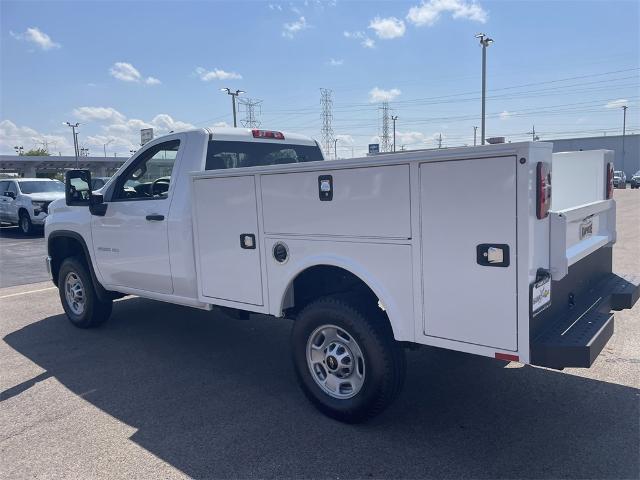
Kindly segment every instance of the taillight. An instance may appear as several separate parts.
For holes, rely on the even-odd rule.
[[[606,195],[606,199],[611,199],[613,195],[614,185],[614,167],[612,163],[608,163],[607,166]]]
[[[252,132],[254,138],[268,138],[273,139],[284,140],[285,138],[282,132],[274,131],[261,130],[257,129],[253,129]]]
[[[536,211],[538,219],[543,219],[547,217],[551,204],[551,173],[546,163],[542,162],[537,162],[537,206]]]

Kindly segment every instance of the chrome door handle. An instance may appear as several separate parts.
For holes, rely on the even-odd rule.
[[[155,214],[151,214],[146,216],[146,220],[149,221],[163,221],[165,217],[163,216],[165,215]]]

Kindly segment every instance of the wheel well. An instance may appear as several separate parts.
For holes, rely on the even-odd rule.
[[[72,237],[60,236],[49,239],[48,252],[51,259],[51,268],[53,281],[57,286],[58,274],[59,270],[62,263],[66,258],[74,256],[80,258],[83,263],[87,264],[84,249],[80,241]]]
[[[24,207],[20,207],[18,211],[18,217],[20,217],[23,213],[29,215],[28,211]]]
[[[368,285],[359,277],[343,268],[329,265],[317,265],[300,272],[290,285],[285,294],[285,310],[287,315],[294,315],[309,303],[319,298],[329,296],[341,296],[371,308],[380,308],[380,303],[378,297]]]

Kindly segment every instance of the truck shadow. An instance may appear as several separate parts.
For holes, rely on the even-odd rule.
[[[296,385],[288,348],[290,321],[255,315],[249,320],[232,320],[219,315],[136,298],[116,302],[111,320],[100,329],[85,331],[73,328],[63,315],[51,316],[4,337],[8,345],[46,370],[41,376],[2,392],[2,400],[18,395],[38,381],[51,375],[76,394],[117,419],[137,429],[131,440],[190,476],[202,478],[290,477],[391,478],[426,477],[445,478],[638,478],[639,406],[636,389],[533,368],[504,368],[504,362],[430,348],[408,353],[408,373],[404,392],[387,412],[367,424],[354,426],[340,424],[321,415],[306,400]]]

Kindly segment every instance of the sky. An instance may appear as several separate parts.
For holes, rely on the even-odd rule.
[[[46,145],[51,154],[73,154],[72,132],[63,122],[79,122],[79,144],[93,155],[127,156],[140,145],[140,128],[153,128],[156,134],[192,127],[218,127],[232,124],[231,98],[219,90],[225,87],[247,91],[240,97],[262,101],[255,110],[263,128],[304,133],[322,142],[320,88],[332,90],[332,124],[340,158],[364,154],[369,143],[379,143],[382,130],[382,102],[389,101],[390,115],[396,116],[397,149],[448,147],[474,144],[474,126],[480,126],[481,52],[475,33],[484,32],[495,41],[487,48],[487,137],[504,136],[513,141],[532,139],[533,127],[541,140],[622,133],[622,105],[627,105],[627,132],[640,132],[640,1],[538,1],[434,0],[380,1],[314,0],[286,2],[270,1],[12,1],[0,0],[0,153],[14,153],[14,145],[29,149]],[[241,105],[238,120],[245,120],[245,109]]]

